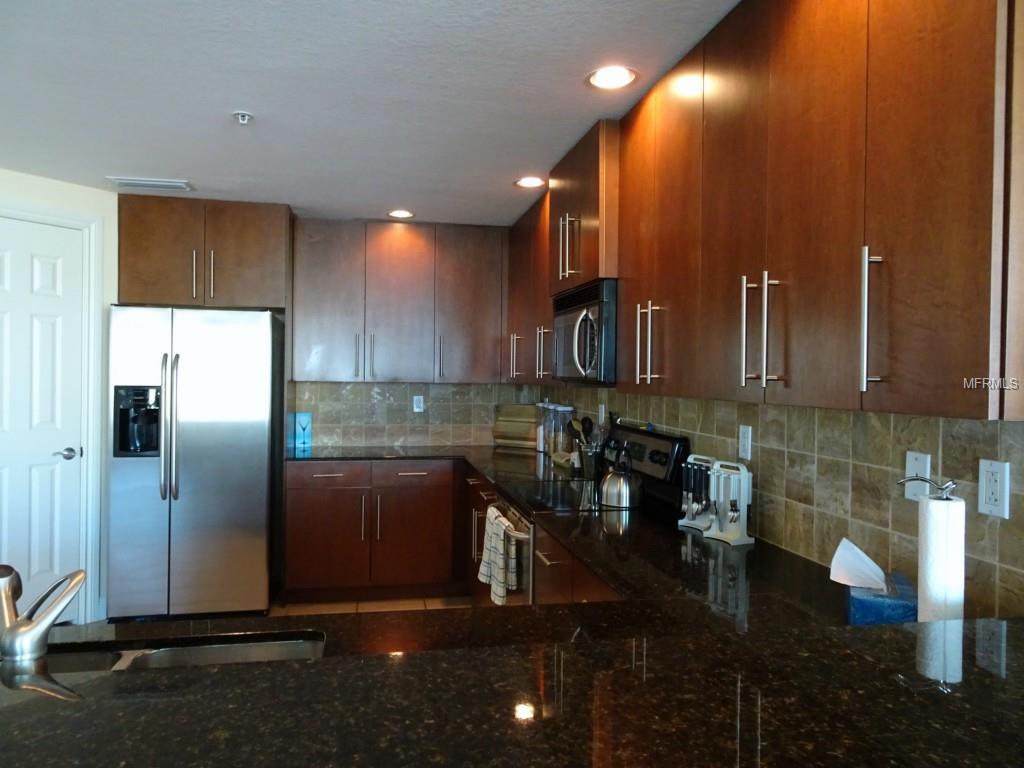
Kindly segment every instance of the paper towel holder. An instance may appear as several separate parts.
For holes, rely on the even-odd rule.
[[[926,477],[916,475],[903,478],[897,481],[898,486],[910,482],[919,481],[927,483],[938,490],[938,493],[931,497],[948,501],[954,499],[949,493],[959,485],[956,480],[950,480],[943,484],[940,484]]]

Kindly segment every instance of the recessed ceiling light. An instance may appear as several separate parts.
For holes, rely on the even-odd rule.
[[[232,113],[234,117],[240,125],[245,126],[254,119],[254,115],[248,111],[242,110],[237,110]]]
[[[191,191],[193,189],[189,181],[178,179],[171,179],[140,177],[106,176],[107,180],[113,182],[120,188],[126,188],[156,190]]]
[[[414,214],[410,211],[403,209],[396,209],[389,212],[388,215],[389,217],[399,219],[408,219],[413,218]]]
[[[532,189],[544,186],[546,183],[545,179],[535,176],[524,176],[516,181],[515,185],[522,188]]]
[[[637,70],[621,65],[610,65],[598,69],[587,75],[585,82],[594,87],[607,90],[619,89],[627,86],[634,82],[638,75]]]

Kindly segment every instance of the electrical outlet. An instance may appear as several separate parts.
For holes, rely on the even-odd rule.
[[[738,455],[741,460],[750,460],[752,448],[752,427],[748,425],[739,425],[739,436]]]
[[[424,396],[422,395],[413,395],[413,413],[421,413],[425,411]]]
[[[978,497],[980,513],[1008,519],[1009,515],[1010,487],[1010,463],[980,459],[979,464],[979,482]]]
[[[975,622],[976,645],[976,662],[978,666],[1001,678],[1007,678],[1007,662],[1006,658],[1007,644],[1007,622],[1003,620],[988,619]]]
[[[912,451],[907,451],[905,462],[905,477],[918,476],[931,478],[931,455]],[[930,494],[931,489],[928,484],[920,481],[904,483],[904,497],[909,500],[916,501],[922,496]]]

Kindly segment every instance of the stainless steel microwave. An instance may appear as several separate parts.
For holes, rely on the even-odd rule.
[[[611,385],[615,384],[616,368],[616,281],[612,279],[600,279],[559,295],[554,298],[554,378],[564,381]]]

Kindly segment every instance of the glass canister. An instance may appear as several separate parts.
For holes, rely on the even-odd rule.
[[[546,451],[546,440],[545,435],[547,414],[550,404],[546,402],[536,403],[535,410],[536,451],[542,453]]]
[[[549,454],[559,453],[564,454],[570,453],[574,448],[573,441],[568,432],[568,426],[573,416],[575,410],[572,406],[564,405],[555,405],[552,410],[553,416],[550,435],[546,435],[549,447]]]

